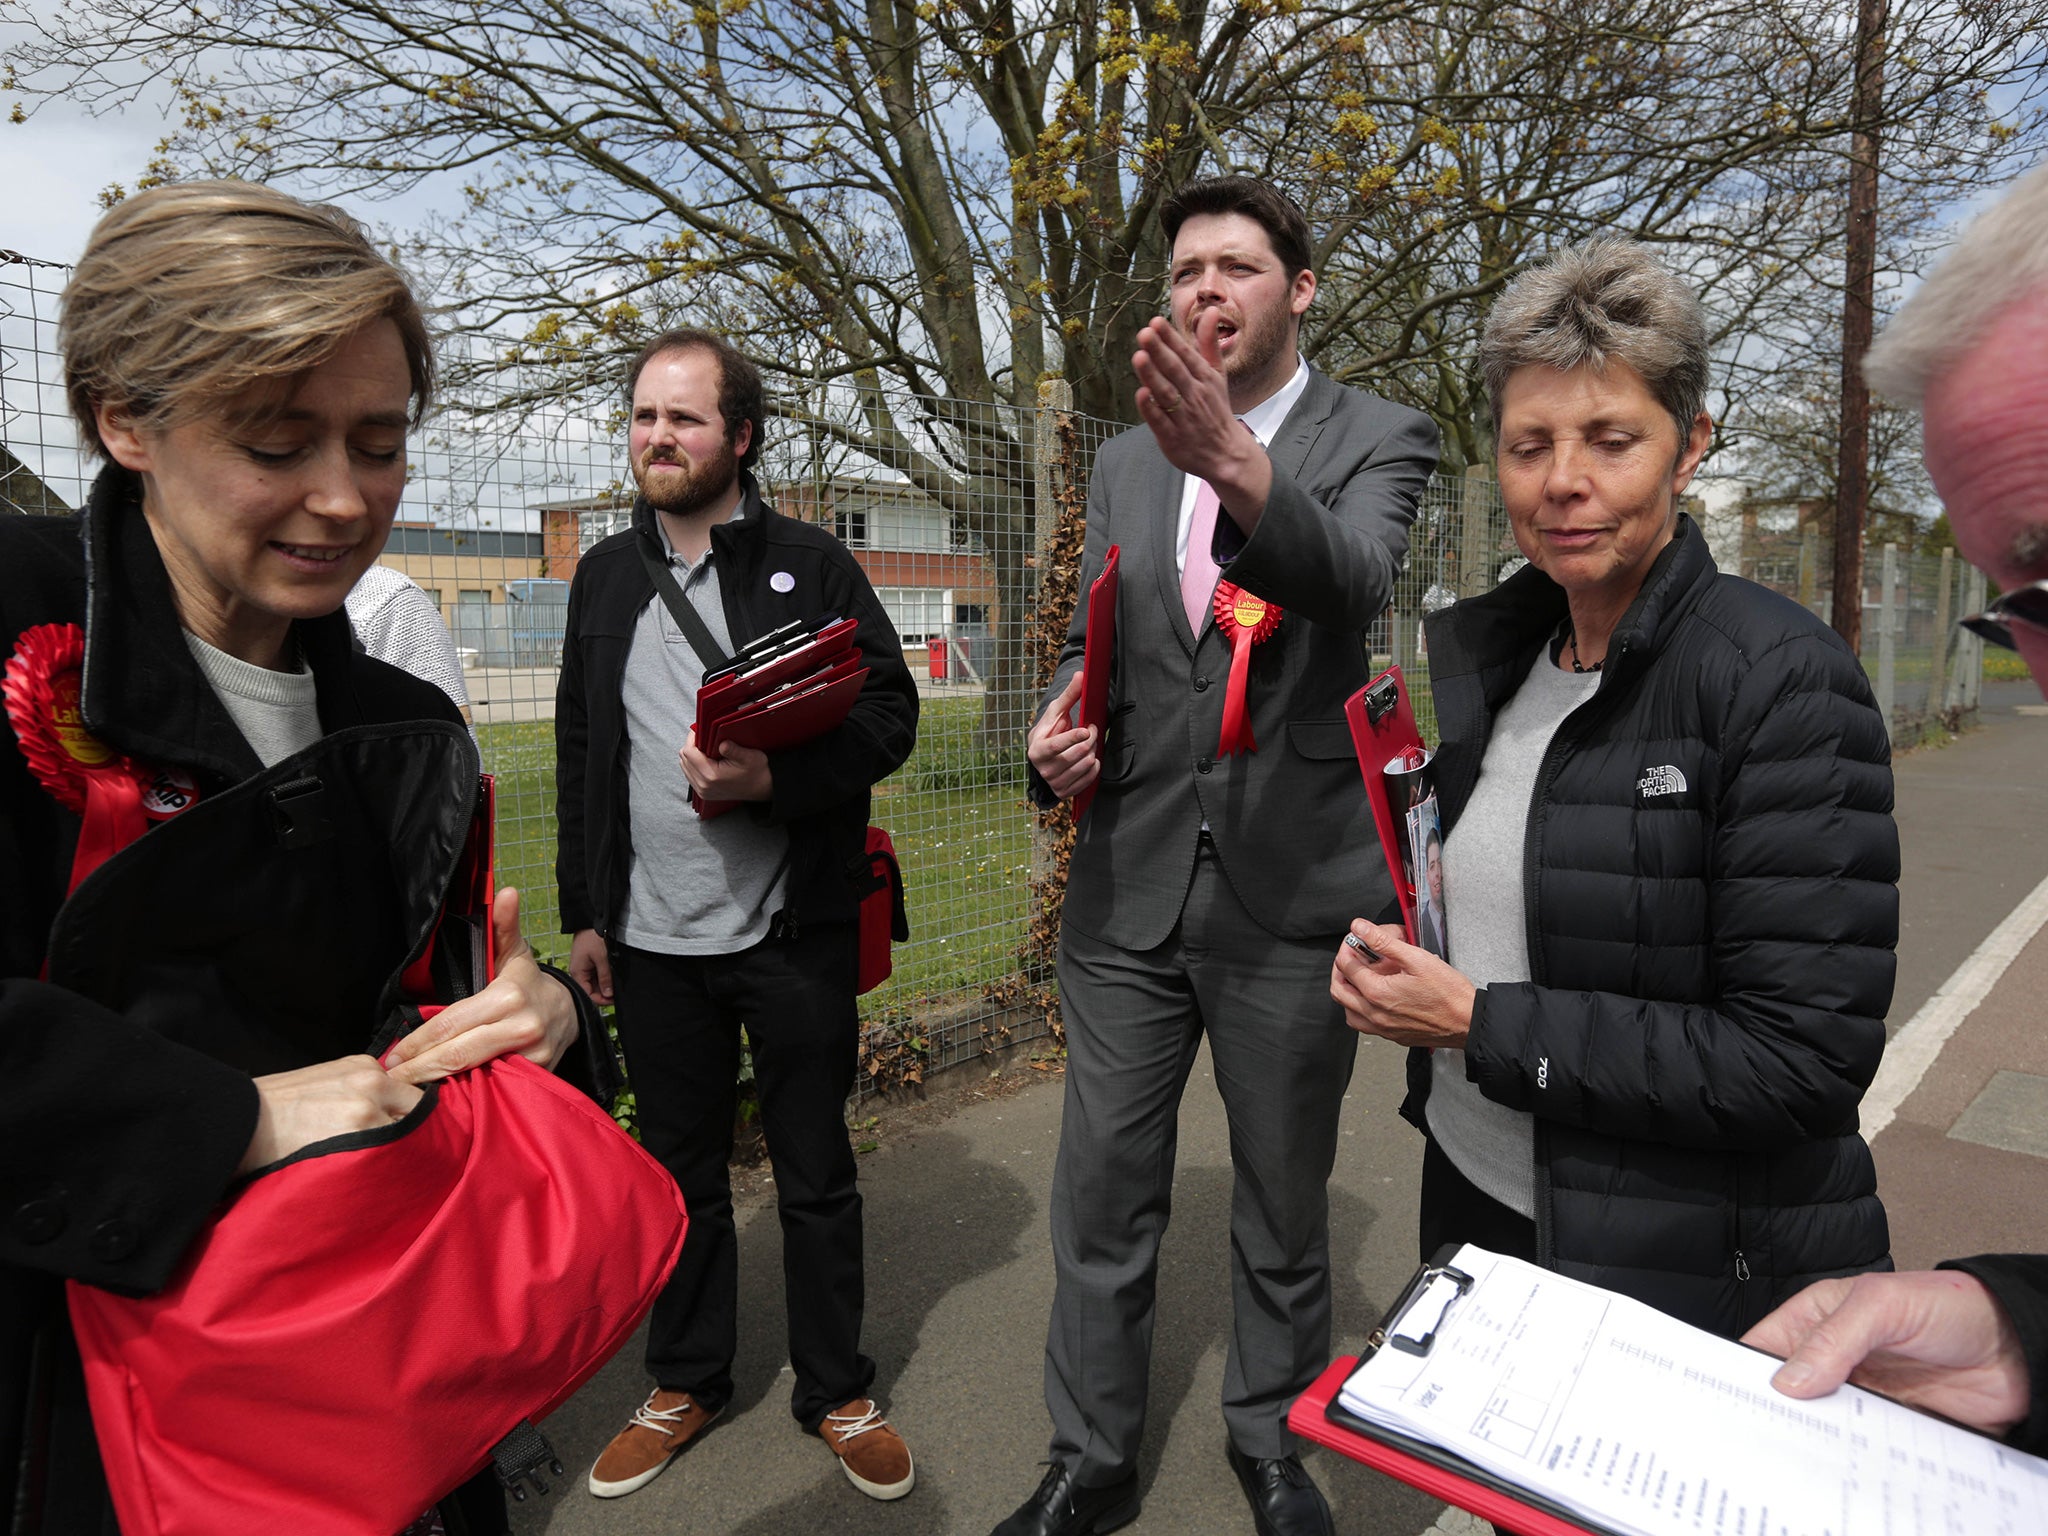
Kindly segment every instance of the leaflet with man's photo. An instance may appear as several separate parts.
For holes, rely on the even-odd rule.
[[[1447,923],[1444,895],[1441,827],[1433,771],[1433,755],[1419,746],[1408,748],[1386,764],[1383,774],[1389,807],[1401,818],[1404,835],[1400,840],[1401,867],[1399,875],[1412,899],[1407,938],[1440,958],[1448,958]]]

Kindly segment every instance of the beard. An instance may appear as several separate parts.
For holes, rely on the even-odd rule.
[[[646,456],[633,464],[633,476],[644,498],[656,511],[685,518],[715,503],[731,489],[738,472],[737,456],[730,441],[723,441],[716,456],[694,463],[684,458],[654,460]],[[676,464],[681,472],[655,478],[649,473],[652,462]]]
[[[1254,311],[1243,314],[1233,345],[1221,360],[1221,371],[1227,379],[1258,376],[1275,366],[1276,359],[1290,350],[1290,315],[1283,309]],[[1195,324],[1201,312],[1190,312],[1178,329],[1199,345]]]

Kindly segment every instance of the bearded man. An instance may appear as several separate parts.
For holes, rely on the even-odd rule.
[[[918,702],[897,635],[856,560],[828,529],[781,516],[764,504],[751,471],[760,451],[766,397],[759,371],[722,337],[682,328],[651,340],[627,371],[630,470],[639,489],[631,529],[600,542],[580,561],[571,588],[556,712],[559,896],[572,976],[600,1004],[614,1004],[644,1144],[678,1179],[690,1222],[680,1262],[652,1311],[645,1356],[654,1390],[594,1464],[588,1486],[599,1497],[621,1497],[650,1483],[718,1416],[730,1398],[736,1338],[737,1244],[728,1182],[742,1029],[749,1047],[782,1221],[793,1415],[833,1451],[856,1488],[883,1500],[911,1491],[911,1454],[871,1397],[876,1365],[859,1351],[863,1301],[862,1204],[843,1109],[857,1070],[856,923],[871,786],[904,761],[914,744]],[[771,629],[826,618],[855,618],[867,680],[845,721],[817,738],[771,753],[726,742],[712,759],[691,738],[708,649],[720,658]],[[744,802],[742,811],[704,820],[689,800]]]
[[[1328,379],[1299,356],[1300,326],[1316,292],[1308,223],[1286,195],[1252,177],[1224,176],[1186,184],[1164,204],[1169,316],[1147,324],[1132,362],[1142,426],[1105,444],[1091,473],[1082,591],[1121,547],[1114,695],[1104,740],[1068,719],[1080,693],[1086,605],[1079,607],[1028,747],[1035,797],[1046,805],[1095,784],[1071,859],[1058,964],[1069,1064],[1051,1222],[1057,1282],[1045,1355],[1051,1470],[996,1536],[1094,1536],[1136,1516],[1159,1240],[1170,1209],[1178,1102],[1204,1036],[1228,1115],[1235,1182],[1231,1219],[1232,1324],[1222,1386],[1229,1459],[1261,1536],[1326,1536],[1331,1514],[1298,1457],[1286,1409],[1328,1362],[1331,1336],[1327,1188],[1356,1041],[1328,992],[1330,954],[1356,912],[1383,912],[1393,898],[1343,714],[1345,698],[1370,679],[1368,628],[1387,607],[1422,489],[1436,461],[1436,429],[1426,417]]]

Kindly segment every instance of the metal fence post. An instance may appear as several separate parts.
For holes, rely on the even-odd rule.
[[[1966,659],[1963,677],[1963,708],[1974,712],[1980,707],[1983,676],[1983,650],[1985,642],[1975,634],[1966,634],[1959,650]],[[1971,567],[1967,584],[1966,611],[1972,614],[1981,612],[1987,600],[1987,581],[1983,572]]]
[[[1931,715],[1940,716],[1947,708],[1946,687],[1950,629],[1953,622],[1951,606],[1954,558],[1953,549],[1944,547],[1940,555],[1929,677],[1928,711]]]
[[[1059,511],[1057,474],[1058,454],[1057,416],[1073,410],[1073,396],[1070,381],[1057,377],[1040,381],[1034,423],[1033,446],[1035,495],[1034,574],[1032,585],[1034,600],[1044,574],[1046,553],[1056,525]]]
[[[1898,545],[1888,542],[1883,546],[1878,624],[1878,656],[1877,697],[1890,735],[1896,738],[1896,638],[1899,615],[1897,599]]]

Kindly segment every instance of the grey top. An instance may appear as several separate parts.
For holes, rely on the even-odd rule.
[[[623,678],[622,700],[626,721],[631,854],[628,888],[615,935],[628,946],[666,954],[699,955],[734,953],[761,941],[784,902],[789,858],[789,836],[782,827],[763,824],[745,807],[705,821],[690,803],[679,753],[695,722],[697,694],[704,670],[701,659],[656,593],[637,618]],[[683,592],[725,652],[732,649],[711,548],[692,566],[675,552],[658,517],[664,552]]]
[[[1598,673],[1573,674],[1553,665],[1546,646],[1537,656],[1527,679],[1498,714],[1472,795],[1442,850],[1450,963],[1479,986],[1530,980],[1523,873],[1527,827],[1538,771],[1555,732],[1570,713],[1594,694],[1600,681]],[[1460,1172],[1482,1191],[1525,1216],[1534,1217],[1533,1117],[1487,1099],[1466,1077],[1464,1051],[1440,1048],[1433,1053],[1431,1088],[1425,1111],[1431,1133]]]
[[[290,672],[276,671],[243,661],[187,632],[184,638],[199,667],[259,760],[266,768],[317,742],[323,735],[318,713],[316,680],[310,668],[301,657]]]
[[[467,711],[471,705],[457,647],[435,601],[402,572],[380,565],[371,566],[351,591],[344,604],[352,627],[367,654],[398,667],[441,688],[460,709]]]

